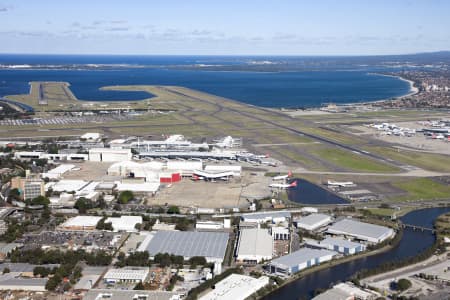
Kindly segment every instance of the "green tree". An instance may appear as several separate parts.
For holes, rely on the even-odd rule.
[[[401,278],[403,279],[398,280],[396,284],[396,286],[397,290],[402,291],[404,291],[408,289],[412,286],[412,283],[407,279]]]
[[[40,266],[36,266],[33,270],[33,274],[34,276],[47,277],[50,273],[50,269]]]
[[[168,214],[179,214],[180,212],[179,207],[177,206],[170,206],[167,211]]]
[[[85,214],[87,211],[88,210],[93,208],[93,205],[91,201],[83,197],[81,197],[75,202],[74,207],[74,208],[78,209],[79,213],[81,214]]]
[[[3,274],[10,273],[10,269],[7,267],[6,266],[3,270]]]
[[[50,202],[48,198],[44,196],[39,196],[32,199],[30,204],[33,205],[42,205],[46,207],[50,204]]]
[[[134,198],[134,196],[133,192],[129,191],[124,191],[119,194],[118,200],[120,204],[126,204]]]
[[[106,221],[106,217],[102,217],[104,218],[100,219],[96,226],[96,229],[99,230],[107,230],[111,231],[113,230],[112,223],[110,222],[104,222]]]
[[[199,265],[203,265],[203,266],[207,264],[206,258],[202,256],[194,256],[189,259],[189,263],[191,264],[191,267],[195,267],[194,268]]]
[[[134,290],[145,290],[145,288],[142,282],[138,282],[134,288]]]

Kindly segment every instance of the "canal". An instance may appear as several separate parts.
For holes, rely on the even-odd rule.
[[[358,259],[315,272],[288,284],[268,295],[263,299],[268,300],[288,300],[309,299],[313,298],[314,291],[321,289],[327,289],[337,283],[348,280],[356,273],[364,269],[372,269],[384,263],[394,262],[407,259],[417,255],[434,244],[435,237],[430,231],[416,231],[406,228],[402,238],[398,245],[389,251]],[[428,227],[432,227],[435,219],[440,215],[450,211],[450,207],[445,208],[433,208],[417,210],[409,213],[401,218],[402,222],[413,225]]]
[[[290,181],[297,181],[297,186],[292,188],[288,188],[288,197],[290,201],[302,204],[318,205],[321,204],[348,204],[348,201],[338,196],[318,185],[316,185],[306,180],[297,178]]]

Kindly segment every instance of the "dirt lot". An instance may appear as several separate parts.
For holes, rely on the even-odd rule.
[[[268,186],[269,177],[265,177],[263,173],[250,173],[244,172],[242,178],[238,179],[233,179],[229,182],[221,181],[213,182],[197,181],[193,181],[189,179],[184,179],[180,182],[174,184],[170,187],[163,189],[153,198],[149,198],[147,205],[176,205],[184,207],[222,208],[245,207],[250,203],[247,199],[263,198],[271,195]]]

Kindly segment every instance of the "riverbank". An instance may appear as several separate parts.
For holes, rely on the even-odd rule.
[[[310,269],[308,273],[304,272],[301,277],[296,277],[297,280],[292,279],[273,290],[264,297],[265,300],[297,300],[301,295],[301,299],[312,299],[316,290],[322,290],[330,288],[333,284],[354,279],[358,279],[357,275],[363,273],[362,271],[375,269],[380,267],[385,268],[393,266],[400,262],[412,263],[413,259],[432,249],[436,242],[435,235],[427,231],[417,231],[410,229],[404,229],[400,242],[395,246],[386,249],[382,252],[371,252],[371,254],[361,258],[354,257],[349,261],[340,260],[338,265],[325,265],[321,268]],[[414,210],[401,218],[402,223],[425,227],[429,227],[433,226],[433,222],[442,214],[450,211],[450,207],[436,207]],[[371,274],[366,273],[366,276]]]
[[[339,259],[334,260],[306,269],[295,274],[291,276],[284,280],[282,284],[278,285],[275,289],[273,289],[262,295],[260,295],[255,299],[262,299],[266,297],[287,285],[303,278],[307,276],[315,273],[329,268],[338,266],[356,260],[387,252],[392,249],[396,247],[400,242],[403,235],[403,229],[400,230],[391,241],[393,242],[380,248],[370,251],[366,251],[362,253],[354,255],[349,256],[345,256]]]

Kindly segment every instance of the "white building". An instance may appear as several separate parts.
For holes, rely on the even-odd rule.
[[[328,228],[327,232],[331,234],[336,235],[350,236],[356,239],[366,241],[372,243],[379,243],[394,236],[395,233],[394,230],[388,227],[372,224],[362,222],[350,219],[347,218],[339,221],[334,224]]]
[[[366,246],[362,244],[339,238],[338,238],[329,237],[319,242],[321,246],[322,245],[326,247],[327,249],[335,251],[343,254],[348,255],[356,254],[356,253],[364,251],[366,248]]]
[[[287,211],[272,211],[268,212],[263,212],[253,213],[243,214],[241,217],[242,221],[252,223],[263,223],[268,222],[277,223],[286,222],[288,218],[292,217],[291,216],[291,213]]]
[[[231,220],[229,219],[224,219],[223,222],[207,221],[197,221],[196,224],[196,229],[211,230],[229,229],[231,226]]]
[[[272,237],[267,229],[255,228],[250,228],[246,229],[242,229],[240,232],[237,248],[237,255],[236,260],[241,263],[248,264],[255,264],[259,263],[263,260],[268,260],[272,259],[273,255],[273,241]]]
[[[45,173],[42,173],[42,178],[56,179],[60,179],[62,176],[64,174],[74,169],[76,166],[72,164],[61,164],[55,168]]]
[[[103,217],[97,216],[77,216],[67,220],[67,221],[60,225],[60,228],[66,230],[94,230],[96,227],[98,223],[102,218]]]
[[[288,228],[284,227],[271,227],[271,229],[270,229],[273,240],[289,240],[290,238],[290,233]]]
[[[61,193],[62,192],[77,192],[79,191],[89,184],[89,182],[82,180],[61,180],[57,182],[50,182],[45,185],[45,190],[47,191],[51,189],[52,191]]]
[[[124,191],[131,191],[136,194],[136,193],[147,194],[154,194],[158,191],[160,187],[160,183],[158,182],[118,182],[120,181],[116,182],[116,187],[117,191],[121,192]]]
[[[205,221],[197,221],[196,224],[196,229],[205,230],[219,230],[224,228],[224,226],[223,222]]]
[[[351,283],[340,283],[336,285],[331,289],[326,291],[313,298],[313,300],[352,300],[356,299],[361,300],[374,300],[382,296],[376,292],[362,289],[358,287]]]
[[[111,223],[113,228],[113,231],[116,232],[122,231],[125,232],[135,232],[139,231],[135,228],[136,224],[142,224],[143,222],[142,216],[121,216],[119,217],[110,217],[105,220],[105,223]]]
[[[144,282],[147,280],[149,273],[149,267],[127,267],[125,268],[117,268],[109,269],[103,278],[106,283],[113,283],[122,282],[133,283]]]
[[[132,176],[138,178],[146,178],[146,181],[159,181],[158,173],[164,168],[164,163],[155,161],[144,163],[139,163],[132,161],[121,161],[111,165],[108,169],[106,174],[113,176],[123,176],[121,177]]]
[[[100,148],[94,148],[89,150],[89,160],[91,161],[104,162],[109,162],[128,161],[132,159],[132,154],[131,149],[122,149]]]
[[[332,260],[332,259],[337,253],[333,251],[319,249],[301,248],[301,249],[284,256],[278,258],[271,261],[269,265],[270,273],[285,275],[291,275],[302,270],[324,262]]]
[[[232,274],[227,277],[216,284],[215,285],[215,289],[198,299],[201,300],[242,300],[246,299],[250,296],[255,293],[260,289],[269,284],[269,278],[266,276],[262,276],[258,278],[254,278],[249,276],[237,274]]]
[[[324,214],[321,214],[315,213],[295,220],[294,223],[295,223],[297,228],[305,229],[305,230],[309,231],[313,231],[318,229],[331,223],[332,219],[332,217],[328,215]]]
[[[204,169],[207,172],[232,172],[233,176],[236,177],[240,177],[242,172],[242,166],[238,165],[206,165]]]
[[[192,176],[193,172],[197,170],[202,170],[203,168],[203,163],[200,161],[186,161],[170,160],[168,161],[167,162],[167,170],[174,171],[178,171],[180,172],[182,176]]]

